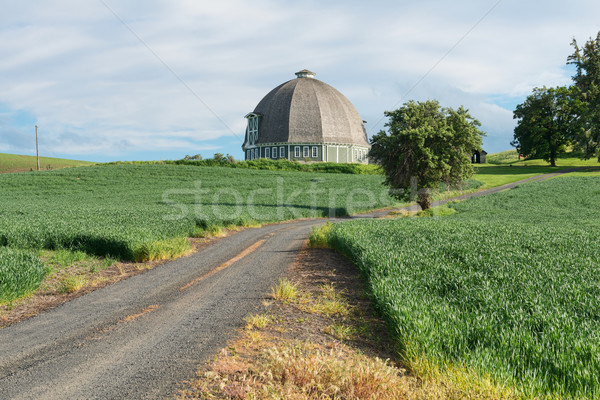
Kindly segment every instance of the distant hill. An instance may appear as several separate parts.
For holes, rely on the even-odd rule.
[[[36,156],[19,155],[0,153],[0,173],[19,172],[34,170],[37,168]],[[40,170],[46,170],[63,168],[68,167],[86,166],[96,164],[92,162],[45,157],[40,157]]]

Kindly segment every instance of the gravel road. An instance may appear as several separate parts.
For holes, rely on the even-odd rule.
[[[0,399],[150,399],[172,397],[184,380],[193,378],[198,364],[215,353],[235,330],[243,325],[243,317],[257,310],[269,289],[291,264],[312,226],[322,224],[324,220],[307,220],[245,230],[217,241],[193,255],[170,262],[147,272],[83,296],[33,318],[0,330]],[[517,183],[466,196],[477,196],[514,187]],[[388,211],[366,214],[359,217],[370,218],[385,215]]]
[[[323,223],[318,220],[268,226],[246,230],[222,239],[192,255],[163,265],[145,273],[85,295],[48,312],[0,331],[0,399],[129,399],[164,398],[175,393],[182,381],[193,377],[199,361],[207,359],[226,343],[227,335],[243,325],[243,317],[256,309],[272,285],[286,270],[293,260],[313,225]]]

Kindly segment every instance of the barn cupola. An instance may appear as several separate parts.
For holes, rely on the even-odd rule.
[[[299,78],[314,78],[316,74],[316,73],[306,69],[303,69],[303,70],[296,72],[295,75]]]

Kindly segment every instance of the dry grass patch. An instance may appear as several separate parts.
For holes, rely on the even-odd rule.
[[[284,278],[279,280],[278,284],[272,289],[272,295],[273,299],[280,300],[291,300],[296,298],[298,290],[297,291],[297,286],[288,279]]]
[[[246,328],[249,329],[255,328],[258,329],[262,329],[266,327],[271,321],[272,319],[269,315],[265,314],[253,314],[245,318],[246,324],[247,322]]]
[[[364,290],[363,284],[355,267],[344,258],[328,249],[311,249],[302,253],[289,272],[289,277],[283,286],[291,285],[296,289],[293,297],[285,296],[263,303],[265,313],[248,316],[246,328],[241,330],[238,336],[212,360],[198,369],[197,378],[176,395],[177,399],[343,399],[420,400],[447,399],[501,399],[505,397],[476,390],[468,391],[459,389],[442,375],[425,381],[409,373],[396,362],[397,352],[386,331],[383,322],[376,317]],[[254,323],[260,323],[266,315],[270,321],[262,328],[257,328]]]
[[[88,285],[88,279],[84,276],[78,275],[67,274],[60,279],[60,283],[57,291],[61,294],[66,293],[72,293],[77,291]]]

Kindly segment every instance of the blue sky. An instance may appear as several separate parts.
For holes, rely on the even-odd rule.
[[[370,136],[384,127],[383,112],[410,100],[438,99],[444,107],[466,106],[487,133],[483,146],[489,153],[508,149],[514,126],[512,111],[536,86],[568,85],[573,71],[565,65],[573,37],[582,43],[599,31],[600,1],[563,1],[483,0],[461,1],[326,1],[222,0],[215,2],[184,0],[171,1],[53,0],[19,2],[0,0],[0,153],[35,154],[35,124],[39,126],[41,155],[99,161],[157,159],[177,159],[197,152],[208,158],[218,151],[243,158],[241,147],[245,126],[245,116],[270,89],[294,77],[296,71],[307,68],[317,73],[316,77],[345,93],[366,121]]]

